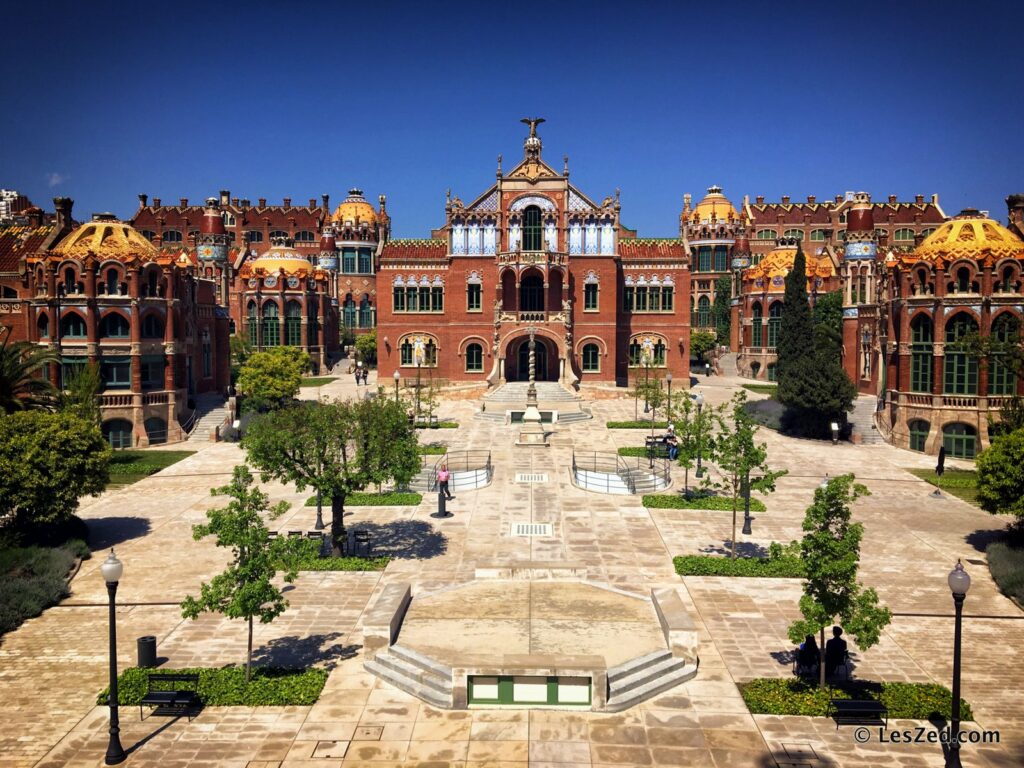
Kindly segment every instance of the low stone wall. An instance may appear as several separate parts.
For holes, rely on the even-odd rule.
[[[367,610],[363,625],[363,649],[367,659],[373,659],[379,651],[388,649],[397,640],[398,632],[412,598],[411,585],[407,583],[386,584],[380,594]]]
[[[693,663],[698,663],[698,635],[696,627],[676,588],[651,589],[651,598],[667,644],[673,655]]]
[[[468,708],[468,677],[473,676],[499,677],[504,676],[569,677],[580,677],[589,678],[591,682],[591,711],[602,711],[607,703],[607,668],[603,657],[594,655],[532,654],[507,654],[499,656],[468,656],[460,660],[460,665],[453,668],[453,709],[464,709]],[[537,705],[537,708],[559,708],[554,705]]]
[[[478,565],[475,570],[475,579],[508,579],[537,581],[546,580],[582,581],[586,579],[587,571],[585,565],[565,562],[524,561],[512,564]]]

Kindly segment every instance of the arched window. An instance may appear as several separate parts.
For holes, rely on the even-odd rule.
[[[538,251],[542,249],[542,217],[540,208],[537,206],[527,206],[523,212],[523,244],[522,249],[528,251]]]
[[[163,322],[156,313],[151,313],[144,316],[141,326],[141,334],[142,338],[157,339],[162,338],[164,334]]]
[[[104,290],[107,295],[119,295],[119,290],[118,271],[114,268],[109,268],[106,273],[106,278],[104,284]]]
[[[910,387],[911,391],[930,393],[932,389],[933,355],[933,327],[932,320],[926,315],[920,314],[911,323],[911,364]]]
[[[760,302],[755,302],[752,307],[752,341],[751,343],[753,347],[761,347],[763,343],[763,310]]]
[[[245,237],[250,244],[259,243],[263,243],[263,235],[262,231],[258,230],[251,230],[246,232],[245,233]]]
[[[249,301],[247,309],[247,322],[249,341],[254,348],[258,345],[258,325],[257,306],[255,301]]]
[[[825,241],[827,238],[828,230],[822,229],[815,229],[810,232],[809,236],[809,240],[814,241]]]
[[[263,307],[262,311],[263,335],[262,343],[264,347],[272,347],[279,346],[281,342],[280,337],[280,323],[278,305],[272,301],[268,301]]]
[[[120,314],[114,312],[105,316],[101,322],[100,331],[101,338],[125,338],[129,336],[130,332],[130,325],[128,320]]]
[[[466,348],[466,372],[483,372],[483,349],[481,345],[477,343],[471,343]]]
[[[954,423],[943,426],[943,445],[948,455],[957,458],[973,459],[976,454],[976,430],[973,426],[963,423]]]
[[[81,338],[86,336],[86,323],[83,317],[75,313],[67,313],[61,319],[61,336],[71,338]]]
[[[930,429],[930,425],[928,421],[919,419],[915,419],[908,422],[909,434],[909,446],[910,450],[924,452]]]
[[[895,230],[893,237],[894,241],[907,242],[913,242],[915,235],[913,229],[909,228],[900,228]]]
[[[697,326],[703,328],[710,326],[711,322],[711,303],[708,296],[700,296],[697,303]]]
[[[965,265],[957,269],[955,288],[957,293],[969,293],[971,288],[970,271]]]
[[[343,303],[343,325],[347,328],[354,328],[356,325],[356,304],[351,293],[345,295]]]
[[[112,449],[126,449],[132,447],[132,434],[133,430],[131,422],[124,419],[111,419],[113,420],[104,421],[101,429],[103,437],[108,443]]]
[[[162,243],[179,243],[183,241],[182,231],[171,229],[169,230],[165,230],[162,235]]]
[[[152,242],[156,236],[155,232],[148,230],[142,229],[144,230],[139,230],[142,235],[148,240]]]
[[[767,365],[766,370],[766,375],[767,381],[772,382],[777,382],[777,364],[773,362]]]
[[[772,229],[761,229],[756,232],[755,239],[762,240],[773,240],[777,239],[777,231]]]
[[[281,230],[274,230],[269,232],[269,240],[280,239],[288,239],[288,232]]]
[[[666,363],[666,346],[663,340],[659,338],[653,338],[653,343],[649,350],[649,358],[645,353],[645,348],[640,337],[634,337],[631,341],[628,348],[629,367],[664,367]]]
[[[414,367],[418,364],[425,367],[437,367],[437,348],[435,342],[429,337],[420,337],[418,346],[416,337],[409,336],[403,339],[399,347],[400,355],[400,365],[404,367]],[[420,350],[417,356],[417,346]]]
[[[374,327],[372,304],[368,294],[363,294],[359,304],[359,314],[358,319],[359,327],[365,329]]]
[[[285,310],[285,345],[298,347],[302,345],[301,326],[301,304],[297,301],[292,300],[287,302]]]
[[[163,419],[159,417],[150,417],[145,420],[144,426],[150,445],[167,443],[167,422]]]
[[[295,233],[294,240],[295,243],[311,243],[315,241],[314,232],[306,230],[302,230]]]
[[[970,355],[960,344],[968,334],[977,333],[978,325],[970,315],[960,312],[947,321],[945,332],[944,365],[944,381],[943,392],[947,394],[964,395],[976,395],[978,391],[978,358]]]
[[[786,229],[783,235],[784,238],[790,239],[794,239],[798,241],[803,241],[804,237],[804,232],[800,229],[791,229]]]
[[[1012,265],[1007,265],[1002,269],[1001,276],[996,282],[995,290],[998,292],[1008,293],[1015,292],[1016,288],[1016,282],[1015,277],[1016,271]]]
[[[582,368],[583,372],[600,372],[600,353],[599,346],[595,343],[588,343],[583,346],[582,353]]]
[[[49,338],[49,318],[47,314],[43,313],[39,317],[37,321],[38,338]]]
[[[1011,314],[1004,312],[998,316],[992,325],[991,340],[993,347],[993,353],[989,360],[988,395],[1012,395],[1016,393],[1016,377],[1011,367],[1005,363],[1007,356],[1019,343],[1019,321]]]
[[[769,308],[769,312],[767,342],[767,347],[774,350],[777,346],[779,330],[781,325],[782,309],[782,302],[773,302]]]
[[[66,295],[76,294],[78,292],[75,269],[71,267],[67,267],[64,271],[64,291]]]

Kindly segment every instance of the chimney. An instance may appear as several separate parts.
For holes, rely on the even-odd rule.
[[[834,197],[834,201],[836,205],[841,204],[843,201],[843,196],[841,195],[835,195]]]
[[[814,195],[808,195],[807,198],[807,203],[810,204],[815,204],[816,202],[816,196]]]
[[[891,204],[896,204],[898,199],[897,195],[892,195],[892,194],[888,196],[888,203]]]
[[[73,199],[65,197],[57,197],[53,199],[56,213],[56,228],[58,231],[71,227],[72,221],[71,213],[73,205]]]
[[[781,199],[782,200],[782,204],[787,205],[790,203],[790,196],[786,195],[783,195]]]
[[[140,208],[143,208],[147,206],[148,198],[148,194],[139,194],[138,197],[140,204]]]
[[[755,199],[757,205],[763,205],[765,199],[763,195],[757,195]]]
[[[919,231],[914,234],[914,246],[915,248],[921,245],[925,238]]]
[[[924,202],[924,196],[919,194],[915,196],[915,203],[918,204],[923,204]]]
[[[220,192],[220,204],[222,207],[229,205],[230,195],[230,191],[222,189]]]
[[[153,207],[157,208],[161,207],[161,198],[157,197],[153,197]]]
[[[246,210],[250,205],[250,200],[246,198],[242,198],[240,202],[241,207]],[[234,199],[234,203],[237,207],[239,204],[239,202],[237,198]]]
[[[292,200],[290,197],[286,197],[284,198],[283,199],[283,205],[286,209],[287,208],[291,207]]]
[[[236,207],[239,205],[239,198],[236,197],[231,199],[231,204]]]
[[[316,208],[316,199],[314,198],[309,198],[308,208],[312,209]]]
[[[188,198],[181,198],[179,199],[180,207],[184,208],[188,206]]]
[[[258,206],[262,208],[266,208],[266,199],[264,198],[259,198],[258,201]]]
[[[329,194],[322,194],[321,196],[322,206],[325,210],[329,209]]]

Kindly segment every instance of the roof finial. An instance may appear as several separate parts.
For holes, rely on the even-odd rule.
[[[546,121],[544,118],[527,118],[520,119],[522,123],[529,125],[530,129],[530,133],[524,143],[524,153],[527,158],[535,160],[539,160],[542,146],[542,142],[537,134],[537,125]]]

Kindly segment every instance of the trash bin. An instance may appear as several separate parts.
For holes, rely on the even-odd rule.
[[[137,646],[138,666],[141,668],[152,668],[157,666],[156,636],[142,636],[137,639]]]

